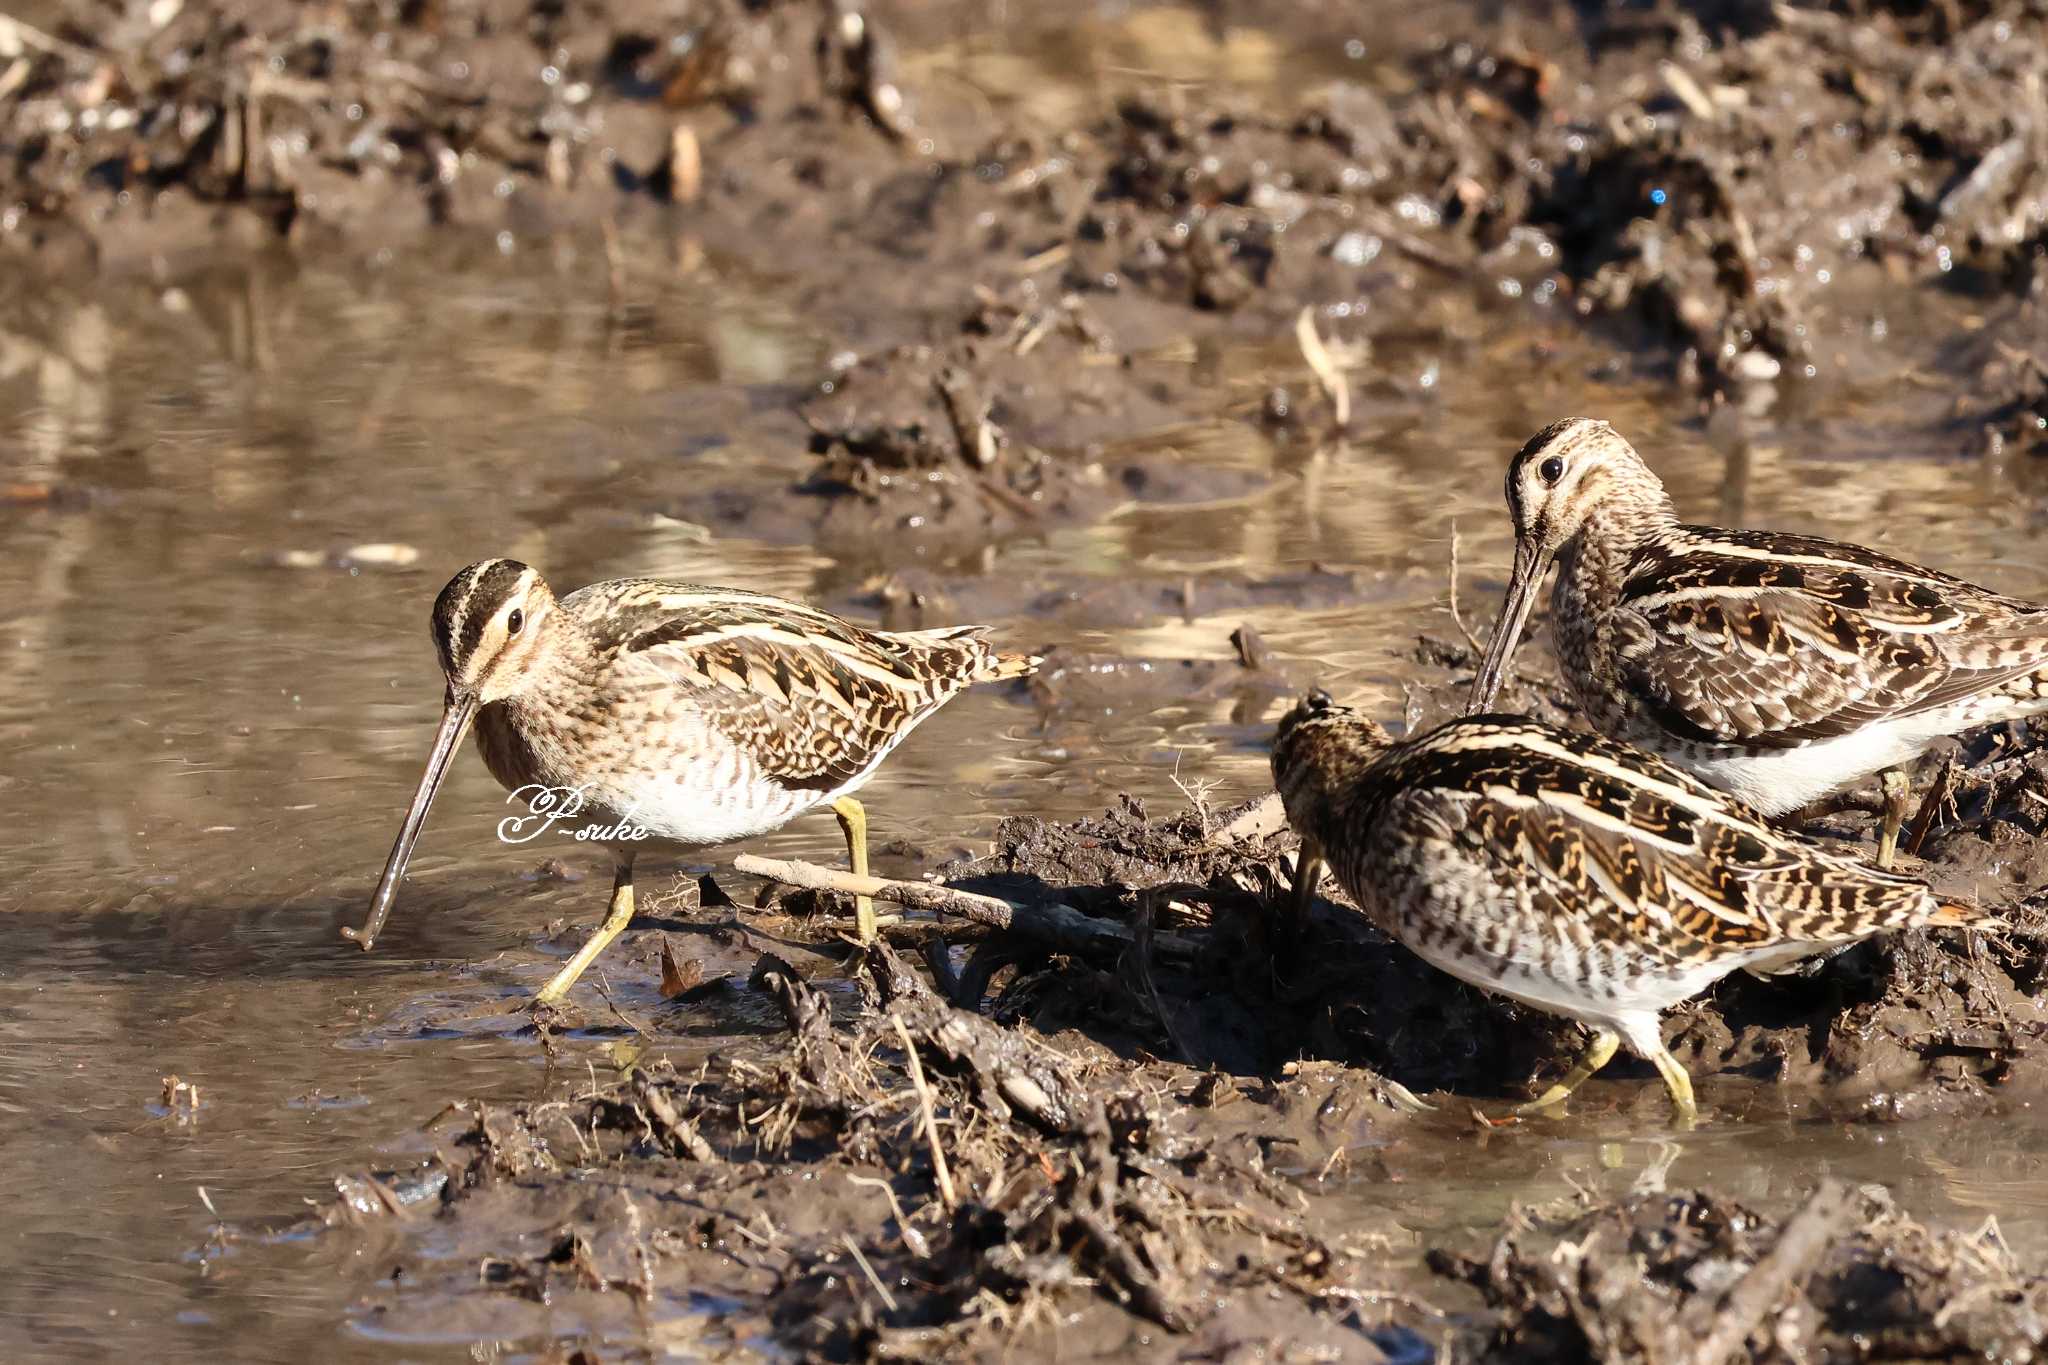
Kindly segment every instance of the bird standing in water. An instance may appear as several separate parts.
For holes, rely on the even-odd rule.
[[[1590,722],[1602,732],[1649,750],[1776,818],[1879,771],[1884,771],[1887,802],[1878,862],[1889,867],[1908,798],[1900,766],[1944,735],[2048,711],[2048,608],[1859,547],[1812,537],[1681,524],[1661,482],[1627,441],[1605,422],[1577,417],[1544,428],[1513,457],[1505,483],[1517,541],[1506,601],[1475,680],[1467,714],[1491,710],[1547,567],[1558,562],[1552,620],[1562,672]]]
[[[822,804],[838,817],[855,873],[867,873],[866,812],[853,795],[907,734],[968,685],[1029,674],[1038,659],[994,651],[977,626],[897,633],[868,630],[825,612],[767,594],[657,579],[621,579],[595,583],[558,600],[537,571],[511,559],[491,559],[466,567],[439,593],[430,628],[447,683],[445,708],[426,769],[387,862],[363,929],[342,932],[368,949],[380,933],[430,805],[472,723],[485,765],[507,791],[533,797],[535,811],[562,810],[609,845],[616,866],[610,910],[602,926],[538,994],[536,1004],[556,1003],[634,914],[632,867],[643,837],[690,849],[759,836]],[[876,937],[872,903],[856,902],[860,941]]]
[[[1295,880],[1297,924],[1303,919],[1326,859],[1347,892],[1375,924],[1433,966],[1474,985],[1588,1026],[1592,1041],[1567,1076],[1523,1109],[1554,1106],[1608,1062],[1623,1042],[1656,1066],[1684,1123],[1697,1114],[1690,1077],[1662,1041],[1658,1015],[1737,969],[1773,975],[1808,957],[1887,931],[1922,925],[1996,927],[1999,922],[1969,907],[1941,903],[1923,882],[1832,853],[1810,839],[1775,829],[1742,803],[1639,750],[1597,735],[1506,716],[1465,717],[1403,742],[1322,693],[1312,693],[1280,722],[1272,755],[1274,780],[1303,846]]]

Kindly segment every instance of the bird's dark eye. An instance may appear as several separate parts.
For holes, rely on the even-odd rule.
[[[1564,463],[1560,457],[1553,456],[1543,461],[1539,468],[1539,475],[1547,485],[1555,485],[1561,478],[1564,471]]]
[[[523,627],[524,620],[522,610],[515,609],[510,613],[506,623],[508,635],[517,635]]]

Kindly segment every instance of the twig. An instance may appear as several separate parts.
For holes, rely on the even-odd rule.
[[[1340,431],[1348,428],[1350,417],[1350,395],[1347,381],[1316,328],[1314,306],[1305,306],[1297,318],[1296,338],[1304,359],[1332,404],[1335,427]]]
[[[679,123],[672,129],[668,164],[670,200],[677,204],[692,204],[701,194],[703,179],[702,155],[699,141],[693,129],[686,123]]]
[[[602,971],[593,974],[592,983],[597,992],[617,1019],[640,1037],[650,1042],[654,1041],[654,1035],[641,1025],[632,1019],[617,1005],[610,992],[609,985]]]
[[[1126,926],[1091,916],[1069,906],[1051,902],[1023,904],[925,882],[907,882],[860,875],[805,862],[773,859],[743,853],[734,859],[735,871],[793,886],[865,896],[968,920],[1031,937],[1069,951],[1089,949],[1120,950],[1132,942],[1132,933]],[[1162,934],[1155,940],[1160,952],[1193,956],[1196,946],[1183,935]]]
[[[1668,92],[1680,101],[1693,114],[1703,121],[1714,121],[1718,112],[1711,100],[1689,73],[1672,61],[1666,60],[1659,63],[1659,73]]]
[[[78,61],[91,61],[95,55],[91,50],[55,37],[20,20],[7,15],[0,15],[0,56],[17,57],[26,49],[32,49]]]
[[[1002,452],[1003,437],[1000,428],[989,419],[990,404],[977,390],[964,371],[956,367],[947,367],[934,378],[934,385],[949,419],[961,458],[970,468],[986,469],[996,463]]]
[[[923,1127],[931,1149],[935,1179],[942,1201],[949,1210],[957,1207],[957,1198],[938,1133],[931,1092],[925,1078],[917,1050],[902,1019],[899,1015],[892,1020],[905,1050],[910,1079],[920,1102]]]
[[[641,1071],[634,1079],[634,1093],[643,1104],[660,1133],[700,1163],[711,1164],[718,1160],[717,1153],[698,1131],[694,1123],[684,1117],[650,1077]]]
[[[1956,759],[1951,755],[1945,757],[1911,826],[1902,847],[1908,855],[1918,857],[1936,819],[1947,800],[1956,765]]]
[[[1017,274],[1030,274],[1051,266],[1062,264],[1068,259],[1071,249],[1069,243],[1061,242],[1015,264],[1013,268]]]
[[[1209,836],[1210,811],[1207,798],[1219,784],[1216,779],[1198,779],[1190,785],[1180,777],[1180,763],[1185,750],[1177,750],[1174,771],[1170,779],[1172,783],[1188,801],[1197,816],[1202,839],[1206,842]]]
[[[1850,1189],[1835,1180],[1824,1181],[1797,1214],[1787,1222],[1775,1244],[1718,1304],[1703,1298],[1696,1305],[1704,1319],[1679,1327],[1690,1336],[1702,1330],[1698,1347],[1689,1355],[1690,1365],[1724,1365],[1740,1353],[1750,1335],[1778,1303],[1787,1290],[1802,1283],[1856,1215]]]
[[[842,1241],[882,1299],[888,1310],[892,1313],[898,1311],[898,1304],[886,1286],[876,1273],[849,1233],[842,1235]]]
[[[1458,275],[1467,272],[1470,267],[1467,261],[1403,229],[1391,215],[1383,211],[1361,206],[1356,219],[1359,225],[1394,246],[1396,250],[1417,261],[1449,274]]]
[[[1475,656],[1483,658],[1486,650],[1462,617],[1459,600],[1459,563],[1460,537],[1454,520],[1450,529],[1449,569],[1449,613],[1454,624],[1460,632]]]
[[[609,213],[600,219],[611,309],[615,313],[622,308],[625,300],[626,283],[624,259],[619,232],[615,220]]]
[[[856,1186],[877,1188],[884,1196],[898,1225],[900,1236],[907,1248],[922,1259],[930,1255],[929,1246],[921,1232],[912,1226],[889,1182],[880,1178],[848,1174],[847,1180]]]
[[[1151,953],[1158,905],[1168,894],[1162,887],[1140,892],[1133,950],[1129,960],[1147,995],[1177,1060],[1193,1065],[1201,1065],[1182,1039],[1157,985],[1151,965]]]

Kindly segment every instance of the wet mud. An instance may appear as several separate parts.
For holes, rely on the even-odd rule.
[[[1923,426],[1964,450],[2032,449],[2046,428],[2040,391],[2038,261],[2048,251],[2048,184],[2029,150],[2048,137],[2048,99],[2027,76],[2037,15],[2020,1],[1959,7],[1529,8],[1499,25],[1456,7],[1369,25],[1340,7],[1164,9],[1134,61],[1240,65],[1241,89],[1156,81],[1102,99],[1036,103],[963,33],[990,21],[975,5],[702,3],[682,10],[477,0],[398,8],[348,4],[314,21],[299,6],[159,6],[103,28],[12,21],[7,33],[0,241],[51,264],[161,273],[233,233],[306,253],[383,254],[434,229],[480,236],[504,253],[577,241],[621,316],[645,309],[643,280],[710,251],[784,263],[838,334],[812,392],[797,396],[819,463],[801,486],[829,506],[819,514],[826,544],[848,546],[888,535],[958,546],[1067,520],[1090,520],[1133,498],[1162,473],[1104,448],[1184,418],[1222,410],[1309,435],[1327,428],[1329,411],[1309,370],[1334,370],[1369,413],[1374,396],[1424,395],[1436,376],[1384,369],[1374,349],[1458,330],[1445,299],[1612,321],[1618,338],[1643,339],[1682,385],[1707,401],[1766,407],[1823,375],[1838,382],[1877,352],[1922,378],[1965,369],[1982,382],[1944,411],[1930,381]],[[1308,361],[1300,382],[1257,395],[1218,393],[1199,356],[1216,339],[1270,334],[1312,309],[1332,364]],[[1923,288],[1983,299],[1974,355],[1944,355],[1893,334],[1886,297]],[[1002,32],[1059,56],[1063,39],[1121,52],[1086,5],[1043,12]]]
[[[1882,1186],[1824,1182],[1787,1208],[1759,1212],[1710,1189],[1665,1193],[1659,1175],[1612,1202],[1590,1192],[1512,1215],[1489,1250],[1468,1235],[1419,1247],[1433,1281],[1394,1273],[1404,1229],[1329,1194],[1334,1168],[1352,1185],[1399,1187],[1417,1150],[1543,1144],[1550,1119],[1508,1116],[1572,1056],[1577,1028],[1435,973],[1340,901],[1319,900],[1301,938],[1286,930],[1293,841],[1262,799],[1214,810],[1201,797],[1157,817],[1134,799],[1079,823],[1007,819],[985,855],[935,869],[942,885],[1020,906],[1005,931],[915,914],[865,954],[833,940],[851,905],[833,894],[763,890],[748,918],[767,936],[845,958],[812,981],[772,951],[759,957],[744,990],[780,1012],[782,1042],[681,1075],[664,1063],[559,1100],[449,1115],[428,1169],[345,1181],[329,1224],[422,1221],[392,1189],[432,1189],[432,1256],[406,1250],[360,1312],[403,1333],[449,1310],[522,1324],[532,1303],[596,1341],[665,1323],[700,1344],[760,1334],[802,1354],[848,1360],[1041,1352],[1072,1338],[1225,1356],[1289,1343],[1354,1359],[1721,1360],[2025,1356],[2047,1320],[2048,1276],[2003,1241],[1995,1219],[1971,1233],[1931,1230],[1900,1211]],[[1949,815],[1931,817],[1942,872],[2003,906],[2010,929],[1982,937],[1917,933],[1863,945],[1789,978],[1734,977],[1666,1018],[1666,1039],[1700,1086],[1710,1125],[1787,1112],[1803,1124],[1874,1126],[2028,1112],[2048,1088],[2039,1048],[2048,907],[2005,888],[2039,883],[2039,867],[2009,868],[2009,826],[2048,763],[1986,740],[1961,758]],[[1646,1063],[1621,1061],[1574,1101],[1655,1131],[1667,1121],[1665,1094]],[[1430,640],[1424,652],[1456,665],[1458,648]]]
[[[2039,1210],[2030,1116],[2047,1096],[2048,767],[2022,726],[1964,737],[1915,772],[1922,868],[1944,891],[1999,907],[2010,927],[1975,939],[1913,934],[1839,954],[1802,977],[1729,980],[1667,1018],[1666,1035],[1699,1084],[1708,1129],[1735,1134],[1666,1189],[1666,1097],[1647,1064],[1617,1060],[1561,1120],[1505,1120],[1554,1076],[1577,1033],[1461,985],[1374,932],[1329,887],[1300,937],[1283,934],[1292,838],[1261,806],[1271,716],[1318,683],[1369,693],[1388,722],[1426,725],[1461,704],[1477,651],[1440,606],[1462,584],[1445,506],[1499,519],[1496,457],[1563,401],[1615,410],[1727,462],[1717,486],[1691,471],[1673,485],[1691,504],[1805,508],[1780,449],[1839,447],[1884,473],[1841,488],[1857,540],[1947,517],[1929,533],[2024,574],[2043,489],[2013,475],[2048,433],[2040,262],[2048,248],[2040,15],[2026,0],[1955,4],[1112,7],[711,0],[686,6],[515,3],[74,7],[0,20],[0,260],[48,284],[0,307],[0,378],[36,377],[29,460],[0,480],[0,511],[38,538],[33,602],[63,601],[112,554],[95,608],[153,580],[226,572],[241,635],[328,649],[321,678],[241,666],[260,742],[310,746],[354,736],[212,824],[184,815],[189,788],[94,773],[78,787],[143,789],[155,827],[229,832],[289,795],[336,808],[335,781],[413,781],[412,727],[427,712],[363,701],[357,641],[385,639],[453,552],[438,533],[577,567],[753,579],[901,630],[979,619],[1046,656],[1046,667],[937,721],[892,767],[911,821],[876,867],[1022,906],[1007,928],[909,910],[873,951],[847,943],[840,895],[691,867],[603,960],[602,993],[537,1029],[519,1002],[583,933],[603,874],[573,859],[423,866],[422,924],[401,917],[397,953],[332,964],[387,829],[277,840],[321,867],[276,917],[276,876],[254,891],[240,845],[200,867],[161,865],[130,852],[126,806],[98,809],[96,854],[40,854],[30,880],[41,899],[90,907],[89,929],[50,930],[24,952],[67,965],[99,997],[106,982],[197,963],[348,1000],[323,1027],[403,1086],[318,1053],[290,1111],[334,1125],[311,1157],[272,1134],[290,1194],[214,1217],[185,1258],[221,1297],[296,1253],[344,1266],[302,1292],[315,1356],[345,1315],[350,1351],[1617,1360],[2023,1355],[2041,1339],[2048,1242],[1904,1210]],[[96,1128],[107,1169],[161,1175],[159,1138],[188,1141],[201,1198],[219,1177],[204,1131],[266,1087],[136,1053],[149,1136]],[[381,284],[412,252],[501,293],[452,323]],[[235,1011],[196,985],[94,1036],[228,1029]],[[1519,655],[1506,703],[1569,724],[1574,719],[1540,644]],[[1483,637],[1505,549],[1497,523],[1463,570],[1463,621]],[[475,475],[375,493],[361,472],[417,448]],[[80,729],[212,733],[218,717],[181,711],[132,719],[126,690]],[[106,625],[124,651],[221,612],[185,602]],[[34,673],[0,673],[10,743],[49,729]],[[1941,465],[1893,466],[1898,450],[1972,458],[1987,483],[1942,503]],[[117,402],[132,333],[181,378]],[[320,393],[302,409],[255,391],[313,388],[325,369],[414,376]],[[233,642],[200,633],[153,672],[191,680]],[[152,486],[144,456],[205,452],[207,478]],[[377,654],[377,685],[438,687],[410,654]],[[255,770],[248,724],[200,776]],[[213,427],[247,403],[261,435],[214,451]],[[234,374],[235,400],[182,388],[186,368]],[[1814,832],[1867,846],[1871,818],[1849,810]],[[477,409],[548,395],[528,431]],[[305,1222],[282,1211],[336,1169],[336,1192]],[[34,606],[20,649],[68,638]],[[56,804],[0,775],[0,809]],[[253,1330],[206,1298],[216,1343]]]
[[[1265,1134],[1208,1131],[1220,1078],[1158,1063],[1137,1070],[1069,1052],[946,1001],[890,948],[875,948],[856,964],[861,1000],[856,1019],[784,960],[764,955],[747,987],[775,1001],[789,1034],[786,1047],[760,1060],[717,1060],[688,1075],[657,1066],[614,1088],[542,1106],[472,1108],[443,1122],[443,1154],[428,1170],[348,1179],[326,1221],[339,1225],[435,1218],[439,1264],[407,1261],[365,1311],[404,1322],[419,1302],[478,1297],[468,1267],[480,1264],[491,1317],[516,1334],[527,1319],[573,1316],[594,1339],[686,1311],[717,1323],[704,1331],[731,1342],[762,1333],[807,1356],[909,1359],[1045,1345],[1056,1332],[1121,1335],[1124,1312],[1164,1330],[1227,1342],[1249,1330],[1369,1352],[1376,1334],[1331,1318],[1325,1296],[1366,1253],[1361,1241],[1307,1228]],[[1243,1289],[1263,1300],[1254,1315],[1219,1323],[1218,1303]]]
[[[1856,1191],[1828,1181],[1789,1217],[1777,1218],[1703,1192],[1639,1194],[1610,1205],[1530,1216],[1482,1256],[1432,1255],[1440,1274],[1478,1286],[1500,1321],[1460,1345],[1474,1358],[1509,1360],[1719,1361],[1741,1359],[1848,1359],[2031,1358],[2048,1326],[2048,1279],[2019,1267],[1992,1220],[1971,1234],[1934,1232],[1898,1212],[1881,1189]]]

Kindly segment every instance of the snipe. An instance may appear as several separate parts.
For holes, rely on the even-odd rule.
[[[1941,903],[1924,883],[1829,852],[1809,838],[1775,829],[1743,804],[1649,755],[1598,735],[1501,715],[1464,718],[1400,743],[1366,718],[1316,692],[1281,720],[1272,756],[1273,776],[1303,848],[1296,878],[1296,918],[1304,913],[1326,858],[1342,886],[1377,925],[1430,964],[1464,981],[1588,1026],[1592,1042],[1567,1076],[1524,1109],[1555,1105],[1609,1061],[1622,1042],[1657,1066],[1683,1122],[1697,1113],[1689,1075],[1662,1042],[1658,1014],[1739,968],[1767,975],[1840,945],[1916,925],[1994,926],[1999,922],[1969,907]]]
[[[484,764],[508,791],[574,792],[579,805],[573,826],[610,828],[615,875],[609,914],[600,928],[539,993],[536,1003],[555,1003],[634,915],[632,868],[644,835],[665,845],[696,848],[759,836],[822,804],[838,816],[855,872],[867,872],[866,812],[853,795],[912,730],[970,684],[1028,674],[1037,659],[994,651],[976,625],[905,633],[876,632],[795,602],[749,591],[638,577],[595,583],[558,600],[534,568],[495,558],[462,569],[443,589],[433,609],[432,634],[447,684],[445,709],[424,774],[383,872],[364,928],[342,931],[368,950],[382,929],[424,819],[465,734],[474,723]],[[856,908],[862,942],[876,934],[872,905],[863,897]]]
[[[1505,484],[1517,542],[1506,602],[1475,680],[1467,713],[1490,710],[1546,569],[1558,562],[1552,621],[1561,668],[1590,722],[1602,731],[1656,753],[1775,818],[1877,772],[1886,772],[1887,808],[1878,861],[1889,866],[1906,806],[1905,780],[1895,770],[1944,735],[2048,711],[2048,608],[1853,545],[1811,537],[1680,524],[1662,484],[1626,439],[1605,422],[1578,417],[1546,427],[1514,455]]]

